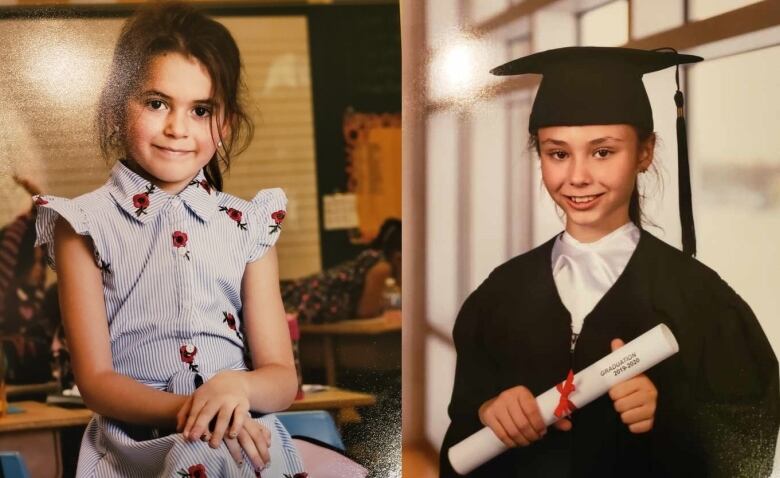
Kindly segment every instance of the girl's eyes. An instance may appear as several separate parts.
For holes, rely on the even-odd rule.
[[[208,108],[204,106],[197,106],[194,110],[195,113],[197,117],[203,118],[207,117],[211,114],[211,110]]]
[[[208,106],[198,105],[193,110],[194,114],[199,118],[208,118],[211,114],[211,110]],[[153,110],[158,111],[167,106],[163,100],[157,99],[151,99],[146,102],[147,107]]]
[[[556,160],[562,160],[566,158],[568,154],[564,151],[558,150],[556,151],[552,151],[547,153],[549,156]]]
[[[560,150],[555,150],[557,151],[552,151],[548,153],[549,156],[556,160],[562,161],[568,157],[568,152]],[[612,154],[612,151],[608,149],[598,149],[593,153],[595,157],[600,159],[604,159],[608,157]]]
[[[148,101],[147,102],[147,106],[154,110],[159,110],[164,104],[161,100],[153,99]]]

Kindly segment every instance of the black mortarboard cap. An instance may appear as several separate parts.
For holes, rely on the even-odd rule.
[[[528,130],[534,132],[544,126],[568,126],[606,124],[630,124],[647,131],[654,131],[651,106],[641,78],[644,74],[683,64],[701,61],[702,57],[680,54],[672,49],[645,50],[609,47],[567,47],[535,53],[509,62],[490,71],[495,75],[539,74],[543,75],[532,109]],[[676,71],[677,91],[674,98],[677,108],[677,126],[680,203],[683,251],[693,256],[696,252],[690,188],[690,177],[687,152],[687,137],[683,111],[684,99],[679,87],[679,76]]]

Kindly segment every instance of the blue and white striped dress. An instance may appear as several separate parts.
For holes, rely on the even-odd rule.
[[[247,370],[241,331],[241,283],[246,264],[258,259],[272,247],[279,236],[287,199],[281,189],[263,189],[249,202],[211,188],[202,172],[178,195],[168,195],[118,161],[104,187],[71,200],[46,195],[37,197],[38,213],[37,226],[38,244],[51,244],[56,218],[63,216],[77,233],[92,238],[96,263],[101,267],[114,370],[156,389],[184,395],[193,394],[197,382],[206,381],[221,370]],[[203,441],[187,442],[180,433],[142,440],[131,437],[128,426],[97,414],[88,425],[82,441],[77,473],[79,477],[167,476],[252,477],[256,476],[246,456],[242,468],[235,463],[224,444],[216,450]],[[272,434],[269,466],[264,469],[261,476],[274,478],[303,472],[303,466],[289,435],[273,414],[257,418]],[[52,268],[54,247],[48,247]]]

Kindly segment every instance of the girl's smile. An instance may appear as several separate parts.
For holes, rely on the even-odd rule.
[[[171,195],[182,190],[189,182],[214,156],[219,140],[218,129],[212,96],[212,83],[209,73],[199,61],[178,53],[166,53],[154,57],[150,62],[146,81],[141,87],[139,93],[128,101],[128,131],[126,136],[129,164],[137,172]]]
[[[587,209],[593,206],[594,204],[604,193],[585,196],[569,196],[563,195],[570,202],[571,207],[581,210]]]

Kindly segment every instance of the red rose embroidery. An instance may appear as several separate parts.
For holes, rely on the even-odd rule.
[[[189,467],[187,470],[181,469],[177,471],[177,474],[182,477],[189,478],[207,478],[206,469],[203,464],[197,464]]]
[[[35,205],[39,206],[48,204],[48,201],[44,199],[44,198],[40,196],[36,196],[34,201]]]
[[[179,252],[179,254],[184,256],[188,260],[190,260],[190,251],[186,248],[188,241],[188,237],[187,233],[180,231],[173,231],[172,238],[173,246],[177,248]]]
[[[229,208],[222,206],[218,209],[225,212],[231,219],[237,223],[237,227],[243,230],[246,230],[247,223],[243,223],[241,222],[243,215],[241,211],[233,208]]]
[[[187,468],[191,478],[207,478],[205,466],[201,464],[197,464]]]
[[[188,236],[185,232],[179,231],[175,231],[172,236],[173,240],[173,245],[178,248],[182,247],[186,247],[188,240]]]
[[[236,327],[236,320],[233,314],[223,311],[223,322],[227,324],[230,329],[236,332],[237,337],[241,340],[243,335],[239,332]]]
[[[151,201],[149,195],[154,191],[155,187],[154,185],[150,184],[145,192],[140,193],[133,196],[133,204],[136,209],[135,213],[138,217],[142,214],[146,214],[146,210],[149,206]]]
[[[196,355],[197,355],[197,347],[191,344],[185,344],[180,347],[180,357],[181,361],[189,365],[189,369],[194,372],[198,372],[198,366],[193,363]]]
[[[274,222],[275,223],[269,226],[271,230],[270,233],[274,233],[278,232],[281,228],[281,224],[286,216],[286,211],[282,210],[279,210],[271,214],[271,217]]]
[[[147,193],[140,193],[133,196],[133,201],[134,207],[139,208],[146,208],[150,205],[150,201]]]
[[[199,186],[203,188],[208,194],[211,194],[211,186],[206,179],[202,179],[199,181],[194,179],[187,185],[190,186]]]

